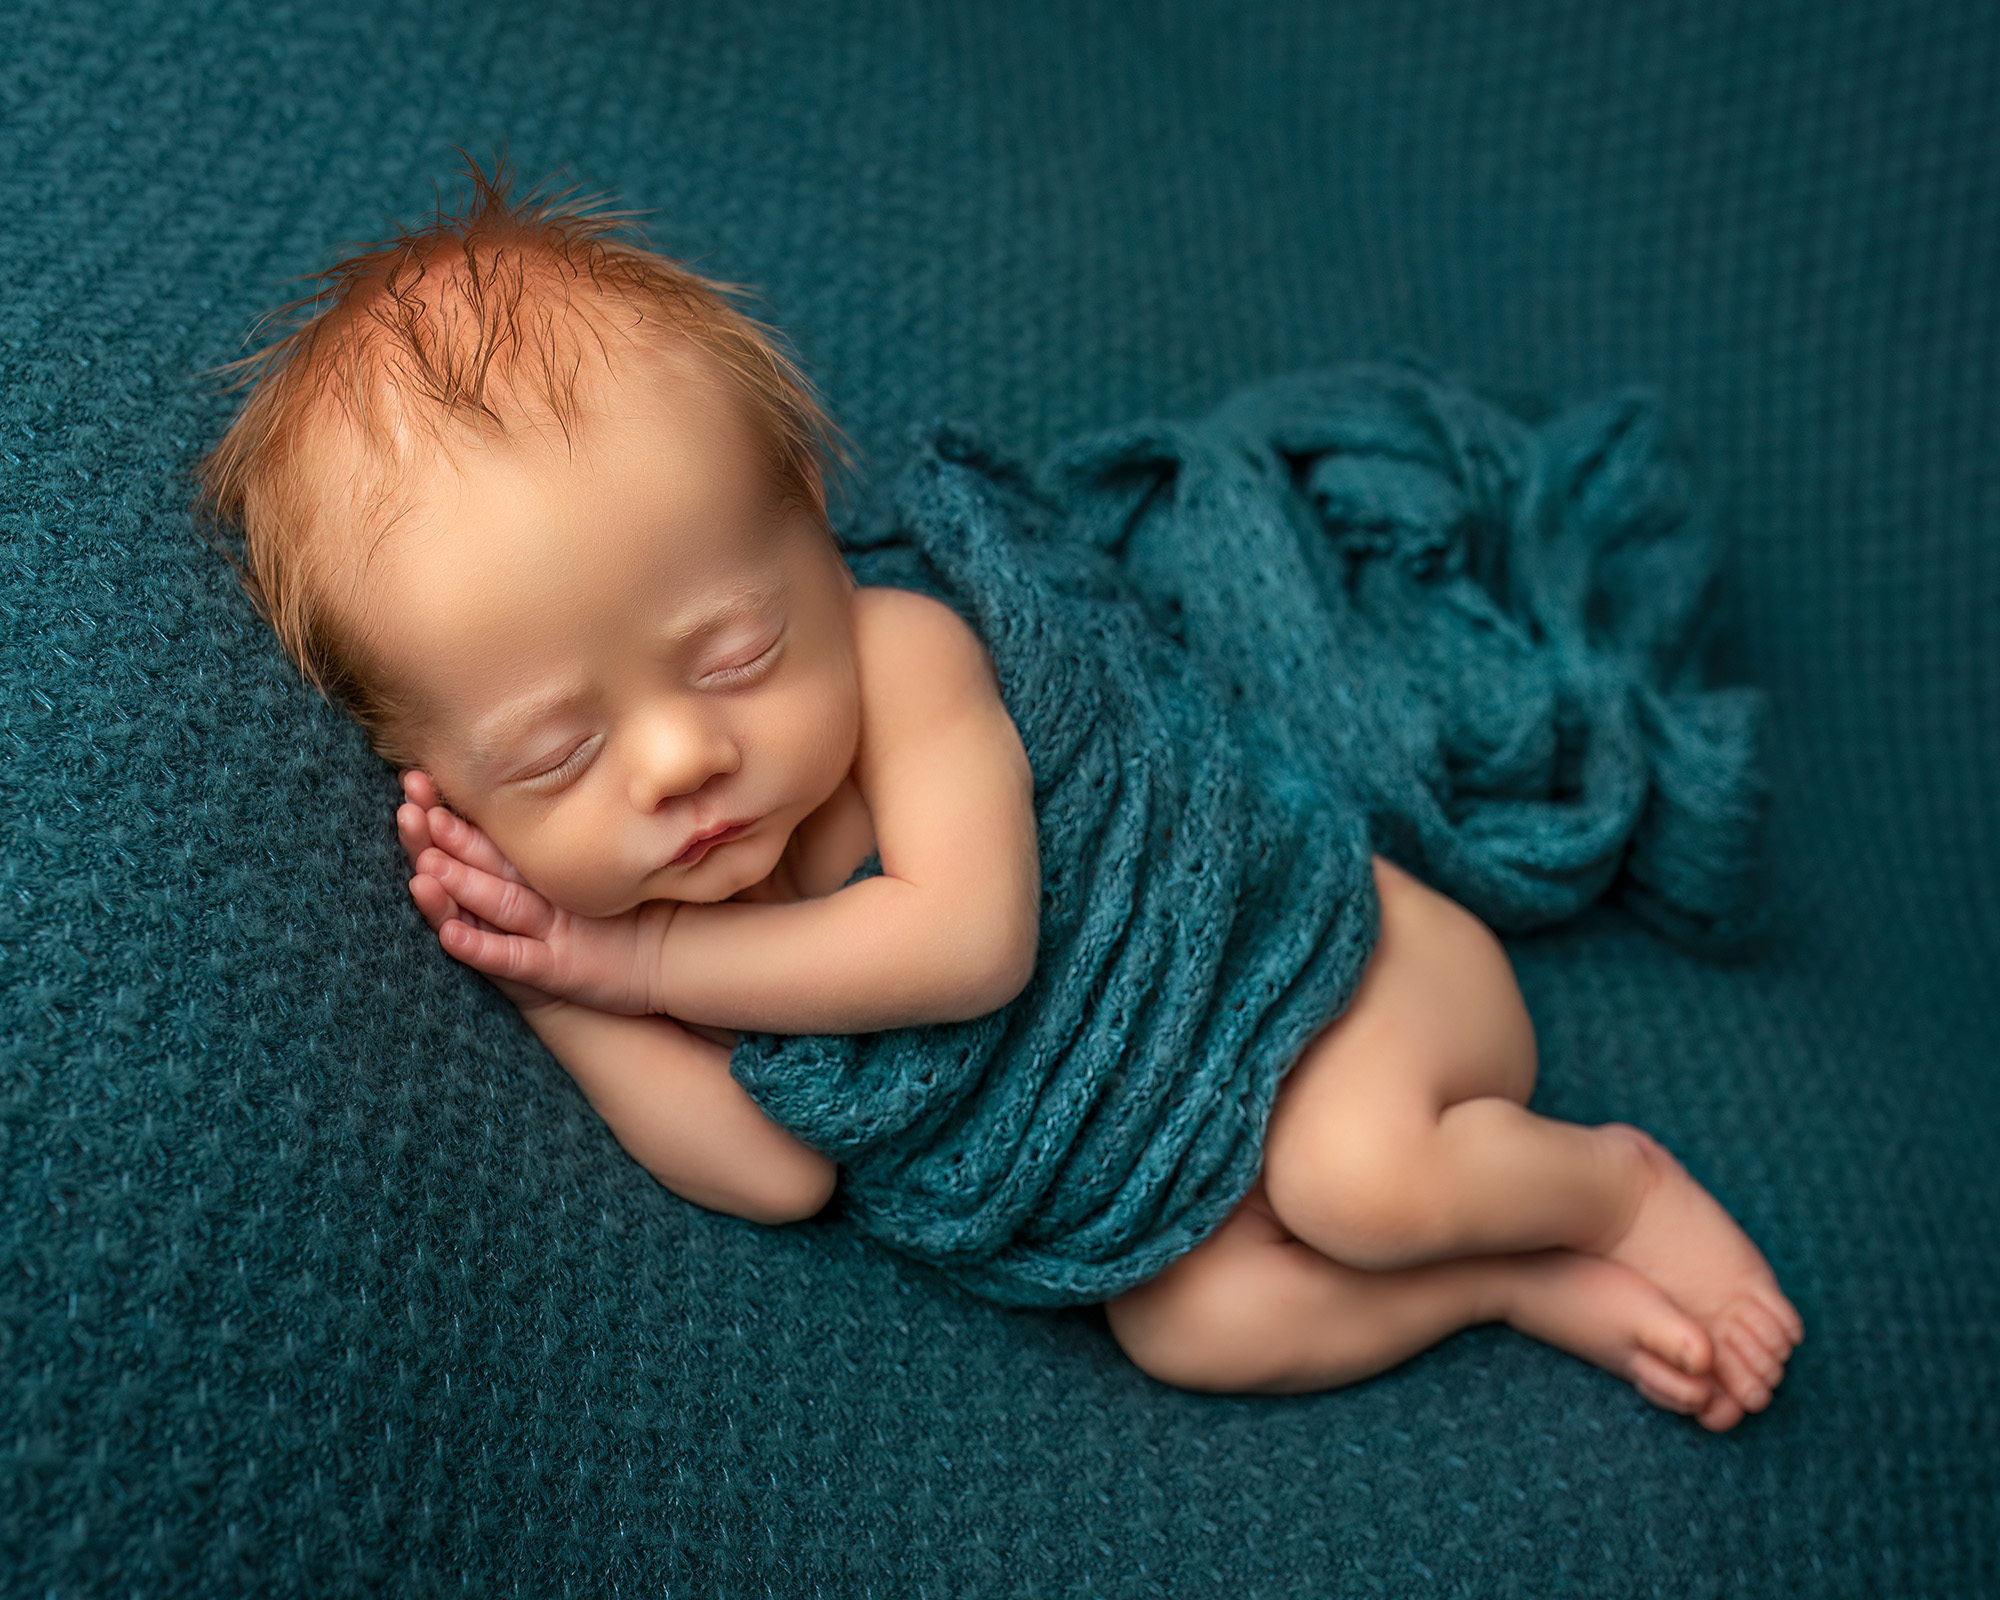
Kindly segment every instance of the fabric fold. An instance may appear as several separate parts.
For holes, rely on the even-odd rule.
[[[1033,767],[1043,886],[1041,953],[1029,987],[1001,1011],[967,1023],[844,1037],[745,1036],[731,1070],[772,1117],[841,1163],[844,1204],[855,1225],[989,1297],[1018,1305],[1100,1301],[1144,1281],[1214,1230],[1255,1180],[1273,1094],[1302,1047],[1345,1006],[1373,947],[1377,918],[1369,856],[1385,852],[1504,931],[1547,925],[1609,894],[1668,937],[1720,950],[1754,925],[1765,800],[1755,761],[1762,697],[1702,687],[1700,654],[1713,608],[1715,564],[1649,397],[1619,394],[1533,423],[1417,367],[1345,367],[1244,390],[1200,423],[1138,423],[1066,446],[1033,477],[949,426],[921,431],[882,512],[847,536],[859,579],[925,590],[952,604],[985,639]]]

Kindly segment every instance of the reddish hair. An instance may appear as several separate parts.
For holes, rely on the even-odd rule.
[[[567,442],[579,414],[579,376],[593,352],[609,362],[616,339],[677,337],[703,354],[732,391],[765,448],[775,490],[826,524],[822,463],[845,458],[843,442],[777,335],[732,305],[737,287],[705,279],[627,237],[629,217],[537,187],[515,201],[504,162],[489,176],[469,161],[470,195],[458,208],[361,250],[319,275],[319,288],[260,320],[251,337],[275,327],[283,336],[223,370],[248,395],[224,436],[198,469],[202,511],[243,531],[243,586],[307,680],[357,718],[376,750],[394,761],[411,759],[400,743],[407,708],[367,668],[339,594],[394,522],[392,472],[380,473],[362,501],[361,528],[335,527],[324,469],[312,454],[330,426],[347,430],[381,466],[406,454],[412,429],[440,447],[451,427],[505,435],[511,422],[558,427]]]

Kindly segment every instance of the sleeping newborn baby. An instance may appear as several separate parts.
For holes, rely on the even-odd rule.
[[[404,769],[397,829],[411,866],[410,895],[446,952],[499,985],[634,1159],[691,1202],[773,1225],[814,1215],[835,1192],[836,1163],[779,1124],[731,1074],[734,1035],[858,1034],[977,1019],[1014,1001],[1035,974],[1042,900],[1034,772],[982,637],[949,605],[907,589],[857,586],[828,526],[819,460],[834,435],[796,369],[713,285],[612,235],[607,222],[481,186],[472,207],[341,265],[288,336],[247,363],[248,401],[203,471],[209,504],[243,529],[251,593],[307,676],[356,715],[377,751]],[[1470,1324],[1500,1320],[1628,1379],[1649,1401],[1723,1431],[1769,1403],[1803,1325],[1751,1240],[1664,1149],[1634,1127],[1566,1125],[1525,1110],[1537,1073],[1534,1035],[1502,944],[1474,915],[1378,855],[1379,926],[1357,988],[1298,1052],[1269,1105],[1260,1169],[1211,1232],[1105,1306],[1112,1334],[1141,1369],[1171,1384],[1214,1391],[1306,1392],[1374,1375]]]

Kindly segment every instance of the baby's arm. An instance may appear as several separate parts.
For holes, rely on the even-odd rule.
[[[982,644],[950,608],[918,594],[890,589],[864,589],[855,596],[856,640],[861,672],[861,740],[853,775],[873,820],[882,873],[821,898],[781,903],[732,902],[679,907],[665,932],[659,955],[660,1009],[689,1021],[778,1033],[853,1032],[967,1019],[995,1010],[1018,994],[1033,973],[1040,895],[1031,769]]]
[[[814,1215],[825,1205],[835,1187],[836,1164],[773,1123],[729,1074],[729,1045],[699,1035],[667,1017],[607,1014],[500,978],[495,980],[544,1044],[570,1074],[626,1151],[661,1184],[695,1204],[762,1223],[782,1223]],[[436,808],[438,797],[429,776],[414,771],[403,778],[408,801],[398,812],[398,835],[412,862],[437,843],[433,818],[450,828],[452,850],[496,877],[519,880],[483,833]],[[413,898],[434,931],[453,919],[483,930],[481,919],[455,903],[436,880],[421,876],[412,882]]]
[[[624,1149],[663,1185],[692,1203],[762,1223],[777,1224],[813,1216],[826,1204],[834,1189],[837,1166],[772,1122],[729,1074],[730,1048],[693,1033],[668,1017],[615,1016],[564,1001],[522,1011],[525,1019],[577,1083]]]
[[[882,874],[820,898],[778,903],[679,904],[653,901],[618,919],[586,919],[563,912],[509,873],[503,877],[452,847],[425,856],[418,869],[475,916],[433,923],[452,955],[483,972],[607,1011],[664,1013],[695,1024],[780,1033],[855,1032],[971,1018],[995,1009],[1019,992],[1032,972],[1038,932],[1039,890],[1031,770],[983,647],[965,624],[940,603],[901,590],[861,590],[854,599],[863,727],[853,775],[873,820]]]

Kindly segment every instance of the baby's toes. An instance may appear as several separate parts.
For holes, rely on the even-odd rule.
[[[1784,1362],[1772,1352],[1742,1324],[1738,1323],[1724,1331],[1721,1336],[1746,1370],[1767,1389],[1775,1389],[1784,1377]]]
[[[1760,1298],[1750,1298],[1735,1307],[1742,1326],[1751,1334],[1781,1363],[1788,1359],[1803,1330],[1788,1302],[1783,1302],[1783,1311],[1790,1311],[1790,1319],[1785,1318],[1779,1310]],[[1794,1325],[1799,1328],[1798,1334],[1791,1331]]]
[[[1769,1354],[1730,1323],[1726,1312],[1715,1328],[1716,1357],[1713,1372],[1719,1383],[1745,1411],[1760,1411],[1770,1404],[1774,1380],[1782,1375],[1782,1367],[1775,1367]],[[1746,1355],[1746,1345],[1752,1354]]]
[[[1642,1349],[1683,1374],[1705,1379],[1712,1365],[1714,1353],[1713,1342],[1701,1324],[1662,1298],[1660,1313],[1643,1324],[1636,1336]]]
[[[1693,1415],[1708,1405],[1713,1397],[1714,1387],[1708,1378],[1682,1371],[1649,1351],[1641,1349],[1634,1354],[1627,1376],[1644,1398],[1660,1408],[1683,1415]]]
[[[1759,1299],[1760,1308],[1778,1324],[1789,1343],[1794,1346],[1803,1342],[1805,1331],[1802,1316],[1772,1280]]]
[[[1724,1388],[1717,1384],[1710,1400],[1696,1415],[1698,1422],[1710,1432],[1724,1432],[1737,1425],[1745,1416],[1745,1408]]]

